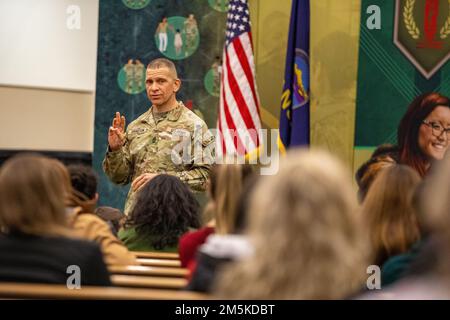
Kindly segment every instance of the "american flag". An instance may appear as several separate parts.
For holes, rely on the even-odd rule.
[[[221,158],[227,155],[247,155],[257,151],[260,144],[259,134],[261,127],[258,96],[256,88],[255,71],[249,13],[247,0],[229,0],[226,34],[226,41],[223,53],[223,57],[220,92],[220,100],[217,125],[218,133],[216,151],[217,157]]]

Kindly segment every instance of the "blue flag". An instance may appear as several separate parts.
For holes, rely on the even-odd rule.
[[[309,145],[310,141],[310,122],[309,101],[310,95],[309,48],[310,20],[310,9],[309,0],[293,0],[292,5],[290,22],[283,91],[281,102],[280,122],[279,129],[279,147],[282,152],[287,148],[294,146],[302,146]]]

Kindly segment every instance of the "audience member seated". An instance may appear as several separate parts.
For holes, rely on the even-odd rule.
[[[356,176],[359,188],[360,201],[362,201],[377,173],[381,169],[395,162],[407,165],[416,170],[421,177],[425,176],[435,161],[442,160],[448,147],[448,137],[450,134],[447,130],[450,126],[450,99],[438,93],[427,93],[417,97],[409,106],[398,127],[397,134],[398,146],[384,145],[380,146],[373,154],[371,158],[358,169]]]
[[[364,200],[370,187],[378,174],[382,169],[386,168],[398,163],[398,148],[395,146],[387,144],[383,144],[376,149],[371,156],[371,158],[360,167],[357,171],[355,177],[357,183],[359,188],[358,193],[358,199],[361,204]]]
[[[72,165],[68,167],[70,175],[72,187],[72,194],[69,201],[69,208],[68,217],[69,225],[75,230],[75,234],[87,240],[93,241],[99,244],[103,253],[105,261],[107,265],[130,265],[137,264],[136,258],[121,242],[112,232],[109,225],[99,217],[93,214],[98,200],[97,185],[97,178],[95,172],[89,167],[81,165]]]
[[[206,206],[205,210],[208,210],[209,214],[213,218],[206,225],[198,230],[187,233],[180,238],[179,245],[179,254],[182,267],[187,267],[192,273],[196,265],[195,259],[198,248],[205,242],[209,235],[215,232],[222,235],[232,233],[234,228],[237,202],[242,193],[243,184],[252,172],[251,166],[247,165],[225,164],[213,166],[209,179],[208,190],[210,199]]]
[[[81,285],[93,285],[100,286],[111,285],[108,272],[98,245],[90,242],[73,238],[73,232],[67,225],[64,200],[70,192],[70,180],[68,172],[59,161],[46,158],[41,155],[17,155],[4,163],[0,171],[0,240],[0,281],[66,284],[71,273],[69,267],[77,266],[81,272]]]
[[[226,229],[221,232],[226,231],[227,233],[217,233],[209,236],[204,244],[200,246],[196,256],[195,267],[192,271],[192,276],[188,285],[189,290],[204,292],[210,293],[216,282],[217,276],[225,266],[231,262],[243,259],[253,254],[253,247],[249,242],[247,237],[243,234],[245,229],[247,218],[247,209],[250,196],[257,182],[257,176],[250,175],[251,168],[244,169],[237,166],[233,169],[228,168],[223,170],[245,171],[249,170],[243,186],[239,193],[240,195],[236,202],[237,202],[229,216],[222,216],[218,215],[217,221],[233,218],[232,220],[226,222]]]
[[[416,193],[418,199],[417,203],[420,224],[426,230],[427,238],[415,258],[411,261],[409,269],[405,272],[404,277],[392,285],[380,291],[369,293],[359,298],[367,299],[450,299],[450,257],[448,253],[450,252],[450,157],[447,155],[443,161],[433,168],[433,169],[426,179],[424,185],[421,185],[418,193]]]
[[[422,212],[421,201],[422,194],[425,184],[423,180],[416,189],[413,197],[412,204],[417,216],[419,228],[421,235],[421,239],[412,245],[409,250],[404,253],[391,257],[383,264],[382,277],[383,289],[400,280],[413,274],[422,274],[433,268],[437,259],[435,247],[439,244],[439,239],[435,239],[430,231],[424,222],[424,218],[427,212]]]
[[[199,204],[188,187],[176,177],[165,174],[161,174],[152,179],[142,187],[138,194],[136,203],[132,209],[124,225],[124,229],[119,230],[119,237],[128,248],[133,251],[154,251],[177,252],[179,238],[191,228],[199,228]]]
[[[370,240],[373,257],[372,264],[377,265],[382,269],[382,285],[384,286],[393,282],[400,277],[404,268],[403,259],[398,260],[393,257],[404,254],[411,250],[411,254],[415,254],[421,245],[421,234],[417,214],[412,202],[413,196],[421,181],[419,174],[410,167],[403,165],[394,165],[383,170],[374,181],[363,204],[362,212]],[[390,259],[386,265],[384,264]]]
[[[280,162],[279,172],[275,175],[262,178],[250,200],[248,233],[249,239],[254,247],[254,254],[246,259],[229,265],[222,273],[215,290],[218,297],[228,299],[340,299],[349,297],[361,289],[366,279],[367,260],[364,255],[367,249],[361,218],[356,209],[356,199],[349,173],[340,163],[326,153],[315,151],[291,150]]]
[[[118,236],[118,232],[122,226],[126,218],[125,214],[121,211],[119,209],[107,206],[100,206],[96,208],[94,213],[106,222],[107,222],[111,229],[111,230],[115,236]]]

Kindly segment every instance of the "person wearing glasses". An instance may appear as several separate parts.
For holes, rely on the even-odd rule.
[[[425,176],[435,161],[442,160],[449,146],[450,132],[450,99],[439,93],[432,92],[420,95],[413,100],[400,122],[397,133],[397,146],[381,145],[373,153],[371,158],[359,168],[356,174],[356,178],[359,188],[359,197],[362,202],[373,180],[380,170],[396,163],[404,164],[409,166],[418,172],[421,177]]]
[[[449,98],[437,93],[427,93],[416,98],[410,105],[407,111],[400,122],[398,129],[398,137],[399,157],[400,163],[408,165],[417,171],[423,177],[426,175],[434,161],[443,159],[449,145],[450,129],[450,103]]]

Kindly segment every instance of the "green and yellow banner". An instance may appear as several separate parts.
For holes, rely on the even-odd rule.
[[[355,169],[369,157],[374,148],[383,143],[396,143],[397,126],[409,103],[418,95],[425,92],[436,91],[450,97],[450,0],[345,0],[341,1],[319,0],[311,2],[311,145],[323,147],[338,155],[348,164]]]

